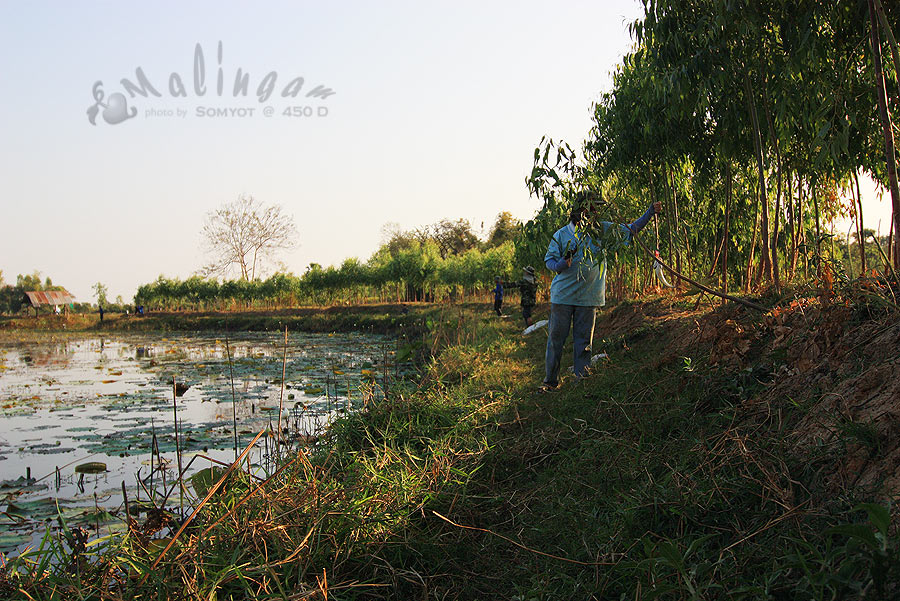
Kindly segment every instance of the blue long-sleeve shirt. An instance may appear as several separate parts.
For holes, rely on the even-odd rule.
[[[605,234],[604,244],[599,244],[582,233],[571,223],[554,233],[544,258],[547,268],[557,273],[551,284],[551,303],[581,306],[605,306],[606,249],[613,250],[619,245],[629,245],[633,236],[647,225],[654,214],[652,205],[641,217],[627,226],[619,224],[617,232],[609,232],[610,228],[616,225],[610,222],[601,222]],[[571,267],[567,266],[565,256],[568,250],[574,250]],[[589,249],[591,257],[586,257],[585,249]]]

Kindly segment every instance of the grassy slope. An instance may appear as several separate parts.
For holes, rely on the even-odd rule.
[[[878,533],[878,509],[870,526],[865,511],[849,511],[857,502],[876,498],[874,490],[834,489],[824,479],[854,442],[842,434],[817,444],[799,444],[794,428],[805,418],[808,406],[826,391],[809,387],[805,397],[778,398],[770,394],[788,353],[769,352],[773,331],[742,339],[737,333],[758,327],[762,319],[731,308],[707,314],[673,310],[658,304],[620,306],[600,318],[594,350],[607,350],[612,358],[584,382],[567,381],[559,393],[535,394],[543,365],[544,333],[522,338],[518,321],[493,319],[486,308],[442,309],[412,316],[430,326],[421,339],[433,351],[420,384],[396,388],[389,400],[348,418],[332,430],[329,448],[309,458],[304,455],[208,534],[191,531],[149,579],[152,589],[128,584],[122,596],[207,598],[214,589],[218,598],[323,598],[326,587],[329,599],[720,599],[769,599],[888,598],[898,590],[897,542]],[[207,524],[228,510],[227,503],[207,507],[197,524]],[[81,576],[94,584],[109,580],[109,566]],[[139,535],[125,544],[128,555],[141,556]],[[243,496],[238,486],[225,499]],[[59,591],[72,585],[63,578]]]
[[[439,449],[455,449],[460,483],[439,482],[429,488],[397,537],[378,545],[379,568],[366,551],[363,564],[347,571],[347,577],[391,581],[393,593],[411,597],[555,599],[620,598],[830,598],[864,589],[875,599],[896,590],[898,561],[896,540],[887,555],[864,546],[877,528],[860,524],[856,538],[826,532],[829,527],[866,520],[865,511],[850,512],[855,503],[873,497],[874,491],[826,489],[821,479],[846,452],[847,440],[840,437],[816,448],[798,449],[792,429],[804,416],[801,399],[761,400],[774,381],[772,357],[762,356],[766,341],[758,337],[734,362],[710,367],[706,358],[722,354],[715,337],[701,344],[700,322],[721,326],[724,332],[752,328],[761,319],[732,309],[710,316],[640,306],[607,313],[598,326],[612,360],[584,382],[569,382],[562,391],[548,395],[533,394],[541,376],[544,335],[522,340],[514,324],[482,321],[473,340],[446,349],[431,366],[427,380],[431,389],[410,401],[416,424],[429,424],[421,433],[402,416],[395,427],[376,421],[364,423],[372,439],[371,461],[384,460],[380,446],[425,459],[406,468],[420,474]],[[360,442],[355,428],[338,437],[338,448],[351,453]],[[465,417],[446,420],[442,429],[439,416],[449,413]]]

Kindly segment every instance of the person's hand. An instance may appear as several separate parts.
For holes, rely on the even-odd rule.
[[[571,267],[573,260],[571,256],[565,259],[565,260],[567,268]]]
[[[652,206],[655,215],[656,214],[661,214],[662,212],[662,203],[658,201],[657,202],[653,202],[651,206]]]

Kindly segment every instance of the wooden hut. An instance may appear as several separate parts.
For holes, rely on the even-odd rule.
[[[62,306],[66,311],[70,305],[77,301],[69,292],[64,289],[57,290],[35,291],[26,291],[25,293],[31,305],[35,310],[35,315],[37,315],[40,307],[45,306],[51,307]]]

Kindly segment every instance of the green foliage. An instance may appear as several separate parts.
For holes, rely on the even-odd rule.
[[[530,265],[539,270],[544,268],[544,257],[547,251],[549,242],[556,231],[567,223],[569,211],[566,204],[554,196],[550,196],[534,218],[525,223],[522,229],[522,236],[515,241],[515,263],[523,265]]]
[[[92,287],[98,305],[105,306],[109,304],[107,299],[108,289],[103,283],[97,282]]]
[[[223,282],[196,276],[183,280],[167,278],[161,275],[157,280],[139,287],[133,302],[151,309],[194,309],[266,306],[290,306],[305,302],[320,303],[335,300],[375,298],[400,291],[400,300],[425,300],[440,292],[463,290],[478,292],[489,289],[497,275],[509,280],[516,270],[513,260],[513,244],[508,242],[482,250],[474,248],[460,254],[452,254],[443,260],[436,241],[426,240],[423,244],[411,239],[408,245],[397,245],[394,252],[377,252],[367,264],[355,258],[346,259],[339,268],[313,265],[300,277],[291,274],[277,273],[264,280],[227,280]]]
[[[488,235],[485,245],[488,247],[495,247],[507,242],[515,241],[520,236],[522,224],[507,211],[502,211],[498,216]]]
[[[28,291],[61,290],[62,286],[54,285],[49,276],[43,279],[39,271],[35,271],[31,274],[18,274],[15,285],[3,285],[0,276],[0,312],[12,315],[16,314],[29,306],[24,292]]]
[[[886,184],[883,144],[874,95],[871,53],[867,51],[869,22],[866,3],[746,3],[723,0],[644,0],[645,17],[629,26],[637,43],[613,72],[613,85],[593,107],[594,124],[581,149],[544,137],[536,149],[527,189],[541,201],[541,211],[517,243],[517,259],[534,263],[556,220],[570,209],[577,190],[601,191],[608,204],[602,218],[619,223],[654,200],[665,206],[654,243],[668,262],[696,280],[751,287],[771,280],[794,279],[822,249],[815,243],[837,218],[851,211],[850,182],[862,172]],[[650,268],[645,259],[621,273],[636,293],[643,278],[632,271]],[[883,26],[896,28],[900,21],[900,10],[887,6]],[[888,94],[891,114],[900,110],[900,95]],[[896,73],[887,68],[890,89],[897,89]],[[879,261],[870,264],[885,273]]]
[[[8,285],[0,287],[0,313],[15,314],[19,312],[24,305],[24,291],[17,286],[11,286]]]

